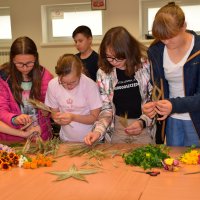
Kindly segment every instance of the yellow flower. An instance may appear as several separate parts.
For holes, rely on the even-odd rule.
[[[198,156],[200,153],[196,150],[191,150],[190,152],[184,153],[180,160],[182,162],[186,164],[194,165],[198,164],[198,158],[199,160]]]
[[[152,155],[150,153],[146,153],[146,157],[150,157]]]
[[[174,166],[173,169],[174,172],[178,171],[180,169],[178,167]]]
[[[172,158],[166,158],[164,161],[166,165],[172,165],[174,161],[174,159]]]

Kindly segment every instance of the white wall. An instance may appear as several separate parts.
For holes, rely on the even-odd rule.
[[[59,56],[65,53],[75,53],[77,52],[74,46],[62,46],[46,46],[42,45],[42,39],[41,16],[41,5],[54,4],[61,4],[83,2],[87,2],[90,0],[28,0],[0,0],[0,6],[7,6],[11,8],[11,18],[12,26],[13,40],[20,36],[28,36],[34,40],[38,48],[39,53],[40,57],[40,63],[48,68],[52,72],[54,73],[54,68],[56,64],[57,60]],[[107,9],[103,12],[105,12],[105,31],[112,27],[120,25],[126,27],[138,40],[140,35],[139,18],[139,0],[107,0]],[[97,51],[98,51],[99,44],[92,47]],[[0,46],[1,49],[1,43]]]

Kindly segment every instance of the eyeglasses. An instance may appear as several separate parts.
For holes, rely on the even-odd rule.
[[[35,64],[35,62],[31,61],[26,63],[18,62],[14,62],[15,66],[19,68],[24,68],[24,66],[27,66],[25,67],[30,68],[34,66]]]
[[[113,61],[117,62],[121,62],[125,60],[125,58],[118,58],[114,57],[106,56],[106,58],[109,62],[113,62]]]
[[[61,81],[62,78],[60,76],[58,79],[59,84],[63,86],[69,86],[69,87],[78,85],[80,78],[72,82],[68,83]]]

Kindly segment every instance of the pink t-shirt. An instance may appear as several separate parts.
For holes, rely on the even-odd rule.
[[[89,114],[91,110],[93,110],[102,107],[102,103],[99,91],[97,85],[93,80],[82,74],[79,83],[74,89],[70,90],[65,89],[58,81],[58,77],[57,77],[50,81],[48,87],[46,95],[45,104],[50,107],[58,109],[62,112],[68,112],[76,114],[85,115]],[[61,126],[60,135],[61,140],[66,141],[71,141],[82,142],[86,134],[91,130],[93,125],[89,125],[76,122],[73,121],[69,124],[72,126],[66,125]]]

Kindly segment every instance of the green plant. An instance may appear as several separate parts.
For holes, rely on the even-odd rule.
[[[126,164],[137,166],[139,166],[145,169],[150,169],[156,167],[162,167],[162,162],[160,162],[166,158],[169,158],[168,151],[169,153],[169,149],[166,146],[162,145],[157,146],[155,145],[146,145],[148,146],[139,147],[135,149],[128,153],[122,155],[124,156],[122,156],[124,159]]]

